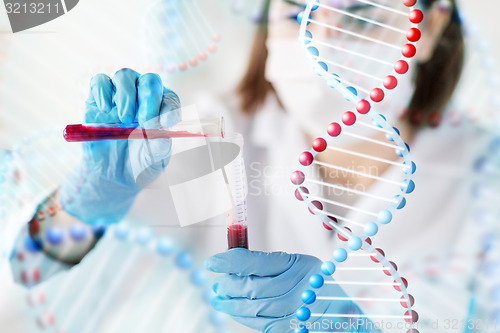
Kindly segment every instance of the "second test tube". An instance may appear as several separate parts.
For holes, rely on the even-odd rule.
[[[242,149],[236,158],[227,168],[229,185],[232,197],[232,207],[226,214],[228,249],[237,248],[248,248],[248,237],[247,204],[246,200],[247,190],[246,176]],[[237,139],[241,140],[240,144],[241,150],[243,147],[243,141],[240,135]]]

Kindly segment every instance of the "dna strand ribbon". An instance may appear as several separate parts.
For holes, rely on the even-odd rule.
[[[170,73],[177,71],[183,71],[197,66],[208,59],[209,55],[215,53],[217,49],[217,44],[220,40],[220,35],[216,32],[203,12],[203,8],[198,1],[159,0],[151,4],[143,19],[143,35],[146,49],[151,50],[146,58],[151,57],[147,62],[155,63],[156,58],[166,62],[154,71]]]
[[[409,147],[403,140],[398,129],[390,125],[384,115],[376,112],[377,105],[392,94],[403,76],[409,72],[409,60],[416,55],[416,42],[422,37],[417,25],[423,21],[423,12],[416,8],[415,0],[393,1],[321,1],[311,0],[298,18],[300,25],[299,40],[304,47],[306,57],[312,64],[315,73],[324,78],[328,86],[335,89],[352,104],[354,109],[344,112],[341,118],[327,125],[326,134],[313,140],[311,149],[300,154],[299,159],[300,166],[291,176],[296,198],[306,204],[310,212],[318,217],[326,229],[335,230],[345,245],[334,250],[333,261],[324,262],[321,274],[313,275],[309,284],[314,290],[305,291],[302,298],[304,305],[295,313],[302,324],[295,332],[318,332],[316,325],[323,319],[333,317],[340,323],[364,318],[363,325],[351,331],[374,332],[388,327],[377,327],[375,320],[386,319],[400,331],[414,333],[418,315],[412,308],[415,299],[407,292],[408,282],[398,274],[396,264],[386,259],[383,250],[373,247],[370,237],[375,236],[381,227],[391,222],[395,212],[406,205],[406,195],[414,191],[415,185],[411,178],[416,169],[415,163],[410,159]],[[338,312],[313,313],[309,309],[309,305],[327,301],[334,307],[342,302],[352,301],[359,305],[360,313],[354,314]],[[330,285],[338,285],[345,289],[353,285],[362,289],[375,291],[372,297],[362,297],[355,290],[347,292],[348,296],[341,299],[327,290]],[[380,277],[357,274],[354,278],[330,280],[332,276],[341,278],[340,271],[369,272],[383,272],[387,281],[377,283]],[[386,189],[381,192],[373,193],[367,190],[375,181],[387,184]],[[367,166],[374,166],[376,172],[366,171]]]
[[[67,228],[55,226],[44,228],[43,224],[57,214],[61,208],[51,194],[78,162],[81,156],[61,138],[61,128],[42,130],[13,147],[2,162],[2,175],[20,174],[9,181],[2,183],[2,194],[8,194],[1,207],[5,214],[2,225],[2,265],[11,265],[15,280],[29,288],[26,299],[37,326],[41,329],[52,332],[94,332],[105,327],[105,331],[129,329],[182,332],[196,332],[200,330],[217,333],[225,332],[226,321],[224,316],[211,309],[210,300],[213,295],[208,286],[208,277],[203,269],[197,266],[196,257],[167,238],[154,235],[148,228],[135,228],[122,224],[106,228],[79,224],[72,225]],[[100,239],[99,244],[84,261],[69,271],[42,251],[46,243],[62,250],[61,256],[65,257],[65,252],[84,243],[90,238]],[[192,305],[198,309],[197,314],[192,315]],[[24,223],[29,220],[33,216],[27,228],[23,228]],[[39,236],[34,238],[28,234],[28,230]],[[84,269],[91,269],[92,275],[85,274]],[[18,233],[22,233],[16,245],[15,238]]]
[[[93,250],[101,253],[89,260],[92,262],[80,263],[92,269],[92,275],[81,274],[84,269],[80,267],[53,277],[57,283],[41,284],[30,289],[27,299],[36,317],[36,323],[40,328],[57,333],[68,332],[92,332],[104,330],[108,332],[120,332],[131,329],[140,332],[152,330],[163,332],[225,332],[226,319],[224,315],[217,312],[210,307],[210,299],[214,296],[208,285],[208,277],[203,268],[198,268],[193,254],[178,247],[168,238],[154,236],[149,228],[134,228],[124,224],[110,226],[100,241],[99,247]],[[196,313],[192,313],[193,306],[197,309]]]

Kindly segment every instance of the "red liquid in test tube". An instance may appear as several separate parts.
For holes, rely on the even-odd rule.
[[[233,225],[228,226],[227,231],[228,249],[237,248],[244,248],[248,249],[248,229],[246,225],[233,224]]]
[[[148,129],[139,128],[139,124],[135,123],[131,124],[119,124],[115,123],[105,124],[81,124],[67,125],[64,131],[63,135],[66,141],[71,142],[103,141],[108,140],[131,140],[169,138],[209,137],[224,137],[224,125],[222,117],[214,119],[206,119],[186,121],[182,121],[170,128]]]

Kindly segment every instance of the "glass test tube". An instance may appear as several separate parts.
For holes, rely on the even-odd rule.
[[[242,149],[239,154],[233,162],[226,167],[229,184],[232,196],[232,207],[226,214],[228,249],[237,248],[248,248],[248,234],[247,211],[247,204],[246,200],[247,190],[247,182]],[[241,135],[238,140],[241,140],[241,150],[243,147]]]
[[[63,135],[66,141],[71,142],[101,141],[108,140],[154,139],[163,138],[211,137],[224,137],[224,121],[222,117],[221,118],[182,121],[169,128],[147,129],[140,128],[138,123],[125,124],[119,123],[85,124],[66,125]]]

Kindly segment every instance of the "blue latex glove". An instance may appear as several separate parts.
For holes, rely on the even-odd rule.
[[[65,211],[84,222],[90,224],[106,224],[119,222],[128,211],[139,191],[157,178],[168,163],[172,144],[170,139],[157,139],[153,140],[131,140],[88,142],[83,143],[83,160],[81,166],[64,181],[59,192],[59,199]],[[127,124],[135,122],[144,128],[154,128],[160,124],[165,127],[173,126],[179,121],[181,116],[179,99],[175,93],[165,88],[159,76],[153,73],[141,75],[131,69],[122,69],[117,72],[112,79],[101,73],[90,79],[90,96],[86,102],[85,123],[120,123]]]
[[[318,259],[312,256],[279,252],[270,253],[258,252],[237,248],[210,257],[205,262],[205,268],[209,271],[226,274],[215,278],[212,288],[217,295],[212,301],[212,306],[218,311],[231,315],[233,319],[248,327],[267,333],[276,333],[293,332],[298,323],[295,318],[295,312],[302,305],[301,296],[304,291],[310,289],[309,279],[314,273],[319,273],[322,262]],[[361,313],[356,305],[350,301],[332,303],[324,302],[316,302],[309,308],[315,313],[339,312],[344,313]],[[335,296],[346,296],[340,287],[336,287]]]

